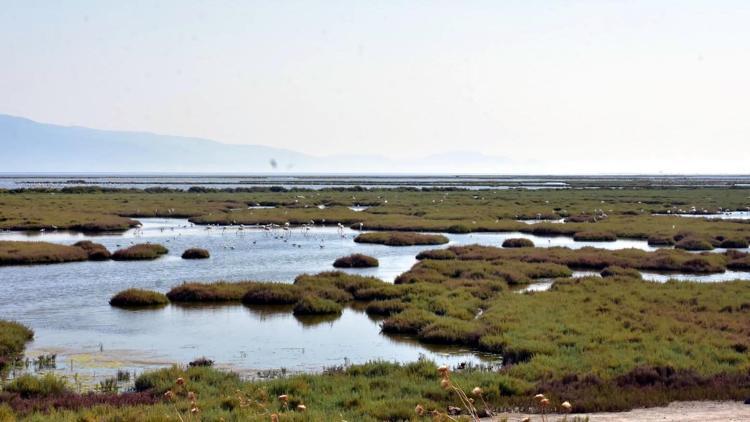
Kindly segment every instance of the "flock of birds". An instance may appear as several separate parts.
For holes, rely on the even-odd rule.
[[[281,225],[275,223],[255,225],[234,224],[229,226],[225,225],[206,225],[203,230],[208,234],[217,233],[223,236],[231,234],[242,236],[248,232],[262,233],[265,239],[277,240],[288,244],[294,248],[302,248],[303,244],[299,242],[289,242],[299,236],[304,239],[309,239],[317,234],[313,229],[317,227],[326,227],[322,224],[317,225],[313,219],[306,223],[294,226],[287,222]],[[184,225],[159,228],[160,233],[171,232],[194,228],[196,224],[190,223]],[[352,238],[355,235],[348,235],[343,224],[337,223],[335,227],[337,236],[343,239]],[[132,237],[141,239],[145,234],[144,227],[140,226],[132,230]],[[319,233],[318,247],[324,250],[326,237]],[[234,250],[235,246],[227,239],[223,247],[225,249]],[[172,238],[164,241],[177,240],[183,233],[177,232]],[[364,227],[364,223],[360,223],[355,226],[361,231]],[[256,245],[259,239],[253,239],[251,244]],[[130,244],[136,244],[132,240]]]

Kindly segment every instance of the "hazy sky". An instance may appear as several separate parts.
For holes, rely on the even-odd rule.
[[[225,142],[271,145],[321,155],[344,153],[417,156],[456,150],[474,151],[529,163],[528,171],[671,172],[748,172],[750,160],[750,1],[605,1],[329,1],[16,1],[0,0],[0,112],[52,123],[144,131],[211,138]]]

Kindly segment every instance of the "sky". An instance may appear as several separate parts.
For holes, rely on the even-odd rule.
[[[750,2],[673,0],[509,1],[328,0],[280,1],[69,1],[0,0],[0,112],[57,124],[202,137],[228,143],[270,145],[315,155],[368,154],[397,158],[466,151],[504,158],[517,164],[509,172],[532,173],[702,173],[748,173],[750,137]]]

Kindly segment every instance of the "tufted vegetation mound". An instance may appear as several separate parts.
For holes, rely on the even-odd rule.
[[[507,248],[515,248],[530,247],[534,247],[534,243],[530,239],[522,238],[510,238],[503,241],[502,247]]]
[[[129,307],[143,307],[162,306],[168,304],[169,302],[168,298],[163,294],[158,292],[139,289],[128,289],[118,293],[111,298],[109,303],[113,306],[126,308]]]
[[[76,242],[73,246],[83,249],[87,254],[89,260],[94,261],[105,261],[111,259],[111,254],[104,245],[87,240]]]
[[[361,254],[354,254],[339,258],[334,261],[333,266],[337,268],[366,268],[375,267],[379,266],[379,261],[375,258],[367,255]]]
[[[83,261],[88,260],[88,254],[82,249],[78,247],[45,242],[7,241],[0,241],[0,266],[5,265],[19,265],[46,264]]]
[[[208,250],[200,248],[191,248],[184,251],[182,255],[181,254],[182,259],[206,259],[210,257],[210,254]]]
[[[118,261],[154,260],[168,253],[168,249],[163,246],[158,244],[145,243],[143,244],[137,244],[124,249],[117,250],[112,255],[112,259]]]
[[[369,232],[358,235],[354,240],[359,243],[363,243],[380,244],[390,246],[403,246],[426,245],[436,245],[448,243],[448,238],[442,235],[434,234],[427,234],[411,232]]]

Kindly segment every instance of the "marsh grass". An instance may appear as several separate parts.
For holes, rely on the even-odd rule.
[[[109,302],[111,306],[126,308],[149,307],[155,307],[167,305],[169,302],[168,297],[161,293],[153,291],[138,289],[128,289],[118,293],[111,298]]]
[[[293,190],[259,187],[223,190],[198,188],[185,192],[166,189],[105,189],[93,187],[60,190],[38,189],[0,191],[0,229],[38,230],[42,228],[105,231],[126,229],[139,224],[130,217],[188,217],[197,224],[305,224],[313,220],[318,224],[364,225],[368,230],[428,231],[462,233],[488,231],[522,231],[528,233],[572,236],[575,232],[590,231],[610,232],[621,238],[645,239],[653,235],[670,237],[680,231],[688,231],[703,239],[724,238],[750,239],[750,224],[733,221],[715,221],[668,216],[666,212],[677,213],[693,207],[710,212],[728,209],[747,209],[747,196],[743,189],[673,188],[651,188],[639,186],[638,190],[507,190],[482,191],[479,195],[473,191],[429,189],[327,189],[313,192],[302,189]],[[566,224],[539,223],[532,226],[517,222],[517,218],[534,218],[538,216],[552,219],[568,217]],[[363,212],[352,212],[347,206],[367,203],[371,208]],[[273,205],[274,209],[246,209],[246,205]],[[603,219],[600,211],[592,213],[593,208],[607,213],[608,217]],[[320,204],[332,205],[322,210],[316,207]]]
[[[325,299],[312,295],[305,295],[294,305],[293,312],[294,315],[310,315],[333,314],[340,314],[342,311],[342,306],[336,302],[331,300]]]
[[[617,235],[613,233],[609,232],[589,231],[583,231],[574,233],[573,237],[575,241],[593,241],[598,242],[617,241]]]
[[[638,279],[642,278],[641,273],[635,269],[618,267],[619,266],[610,266],[603,269],[600,273],[601,277],[628,277]]]
[[[242,297],[242,303],[249,305],[287,305],[294,304],[303,299],[303,291],[299,287],[292,284],[278,283],[256,283],[251,285]]]
[[[337,268],[366,268],[377,267],[379,266],[379,262],[376,258],[362,254],[356,253],[351,255],[339,258],[334,261],[333,266]]]
[[[436,245],[448,243],[448,238],[442,235],[434,234],[428,234],[409,232],[397,232],[371,232],[359,234],[353,241],[360,243],[379,244],[390,246],[403,246],[426,245]]]
[[[84,261],[88,259],[88,254],[82,249],[78,247],[45,242],[7,241],[0,241],[0,266],[5,265],[21,265],[44,264]]]
[[[143,244],[138,244],[122,249],[115,251],[112,255],[112,259],[118,261],[154,260],[168,253],[168,248],[158,244],[145,243]]]
[[[186,250],[185,250],[181,256],[182,259],[207,259],[211,256],[208,250],[200,248],[191,248]]]
[[[25,344],[33,339],[34,333],[31,329],[17,322],[12,321],[0,320],[0,379],[5,371],[11,366],[20,358],[25,347]]]
[[[502,247],[507,248],[513,248],[534,247],[534,242],[529,239],[523,238],[510,238],[503,241]]]
[[[105,261],[111,259],[111,254],[104,245],[86,240],[76,242],[73,246],[83,249],[87,253],[89,261]]]
[[[675,243],[675,248],[680,249],[691,251],[708,251],[714,249],[713,245],[707,240],[702,239],[693,237],[685,237]]]
[[[512,249],[475,245],[449,247],[459,260],[477,260],[484,261],[505,260],[535,263],[555,263],[573,268],[601,270],[609,266],[616,266],[641,270],[692,273],[716,273],[725,271],[731,258],[727,253],[720,254],[716,253],[694,254],[680,250],[664,249],[649,252],[637,249],[628,249],[612,250],[586,247],[579,249],[572,249],[559,247],[547,248],[532,248]],[[429,256],[429,252],[422,255]]]
[[[172,288],[166,295],[170,301],[174,302],[193,303],[232,302],[239,302],[248,290],[257,283],[252,281],[242,282],[233,282],[217,281],[219,282],[207,283],[190,282],[181,284]]]

